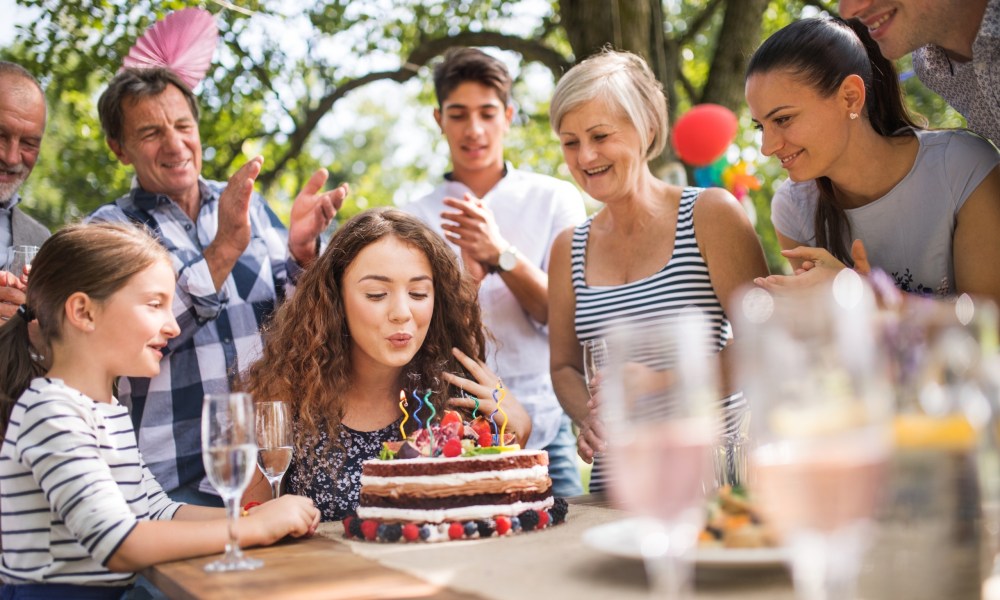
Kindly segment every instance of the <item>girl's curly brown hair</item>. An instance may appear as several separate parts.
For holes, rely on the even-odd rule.
[[[395,209],[373,209],[361,213],[339,227],[321,256],[300,277],[294,294],[276,313],[264,333],[263,357],[249,368],[243,380],[248,391],[260,400],[283,400],[291,403],[296,420],[296,457],[308,472],[313,471],[316,445],[321,428],[327,433],[330,443],[338,448],[344,408],[343,399],[352,387],[351,343],[341,290],[345,271],[363,249],[390,235],[421,251],[430,261],[434,290],[434,310],[424,343],[410,362],[402,370],[400,388],[412,387],[406,376],[419,376],[422,389],[434,391],[431,397],[439,415],[450,396],[447,383],[439,376],[443,370],[468,375],[451,353],[454,346],[469,356],[485,360],[485,338],[475,283],[465,276],[454,253],[441,238],[413,216]]]

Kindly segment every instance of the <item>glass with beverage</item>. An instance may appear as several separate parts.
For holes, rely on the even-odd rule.
[[[609,333],[609,358],[602,384],[602,412],[608,432],[608,465],[611,471],[609,490],[613,501],[623,509],[652,518],[653,525],[644,532],[640,545],[648,576],[656,594],[672,599],[688,596],[692,572],[691,556],[704,521],[705,491],[713,477],[711,453],[717,442],[718,426],[715,412],[719,399],[716,356],[707,340],[711,330],[701,312],[686,312],[667,321],[615,329]]]
[[[239,516],[239,500],[250,481],[256,461],[257,447],[255,442],[254,411],[251,395],[244,393],[226,393],[222,394],[207,394],[204,399],[202,415],[202,452],[204,465],[208,478],[225,503],[229,524],[229,540],[223,557],[205,566],[206,571],[215,572],[256,569],[263,565],[262,561],[244,556],[240,549],[236,530]]]
[[[751,458],[760,510],[789,546],[796,593],[802,600],[854,599],[864,551],[868,544],[885,481],[891,446],[893,398],[876,325],[874,301],[869,289],[855,272],[844,269],[831,285],[785,295],[773,295],[760,288],[749,291],[741,302],[739,354],[740,379],[754,414],[750,427],[755,446]]]
[[[270,484],[272,491],[272,500],[280,495],[281,481],[290,464],[293,453],[293,430],[290,404],[283,401],[268,401],[255,403],[256,440],[258,448],[257,459],[258,467]]]

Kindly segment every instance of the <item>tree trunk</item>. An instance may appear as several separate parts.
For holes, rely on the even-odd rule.
[[[744,74],[747,62],[760,41],[764,12],[770,0],[727,0],[725,15],[718,36],[707,80],[702,92],[700,101],[716,103],[738,112],[744,101]]]
[[[559,0],[560,18],[574,54],[575,62],[579,62],[598,51],[607,44],[617,49],[630,51],[641,56],[653,66],[657,57],[651,52],[651,23],[654,8],[653,4],[661,0]]]

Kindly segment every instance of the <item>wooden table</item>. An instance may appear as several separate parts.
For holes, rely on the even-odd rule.
[[[171,598],[186,600],[275,599],[418,598],[500,600],[513,598],[561,600],[648,598],[645,577],[641,562],[597,553],[579,541],[583,531],[596,525],[625,518],[623,513],[601,506],[586,505],[577,498],[566,523],[543,531],[500,538],[428,544],[380,544],[344,540],[341,523],[324,523],[314,538],[289,541],[270,547],[247,550],[248,555],[264,560],[264,568],[252,571],[217,574],[204,573],[203,567],[218,556],[178,561],[147,569],[142,573]],[[792,600],[792,593],[788,575],[782,567],[762,570],[697,572],[696,599],[701,600],[747,599]]]

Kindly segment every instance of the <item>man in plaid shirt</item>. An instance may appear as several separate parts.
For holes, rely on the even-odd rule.
[[[256,156],[223,183],[201,179],[201,150],[196,99],[179,77],[164,69],[128,69],[117,74],[99,100],[99,114],[108,145],[122,163],[135,167],[135,177],[131,192],[93,212],[90,221],[130,221],[150,227],[170,253],[178,276],[173,309],[182,333],[168,344],[159,375],[151,379],[124,377],[119,380],[119,400],[130,408],[142,455],[161,486],[174,500],[221,506],[221,501],[206,478],[201,456],[201,409],[204,394],[231,391],[237,375],[259,356],[261,345],[260,329],[284,297],[299,270],[316,259],[319,236],[331,222],[348,191],[346,184],[325,193],[319,193],[328,176],[323,168],[315,173],[295,200],[288,231],[253,187],[264,159]]]

